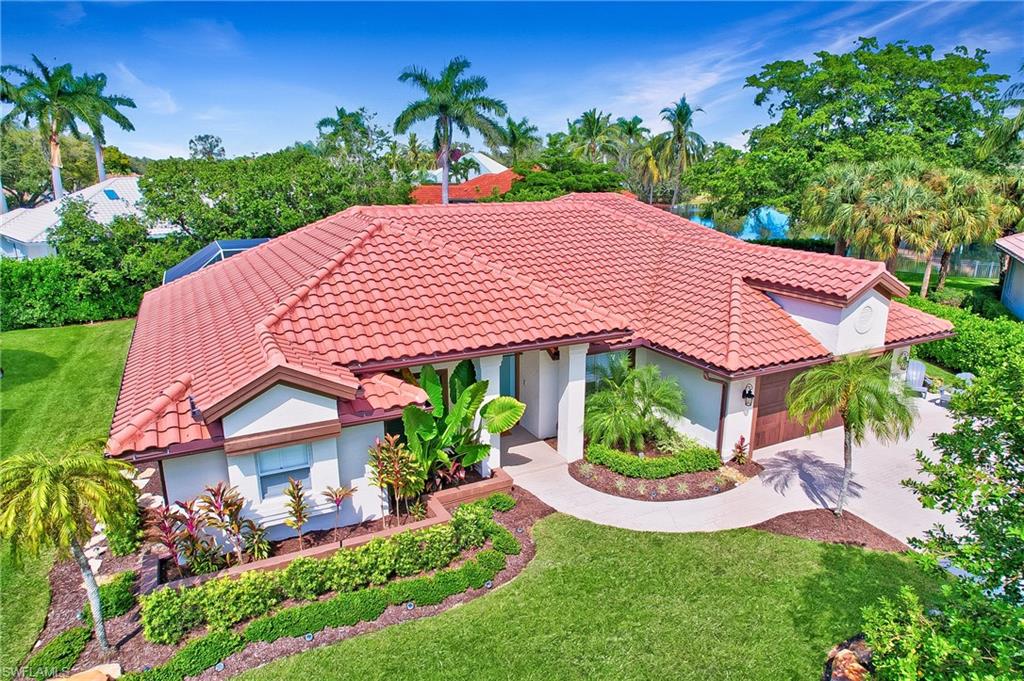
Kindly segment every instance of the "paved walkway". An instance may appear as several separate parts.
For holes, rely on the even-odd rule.
[[[597,523],[637,530],[681,532],[722,530],[753,525],[786,512],[833,506],[842,476],[842,433],[839,429],[755,451],[755,459],[766,468],[757,478],[723,494],[685,501],[651,502],[626,499],[598,492],[576,481],[568,473],[567,465],[554,449],[518,427],[503,438],[502,466],[519,485],[559,511]],[[944,407],[917,399],[920,415],[917,427],[909,441],[883,445],[870,438],[854,452],[854,469],[847,509],[899,539],[916,536],[944,518],[937,512],[922,508],[912,493],[899,485],[901,480],[918,475],[914,453],[918,448],[931,453],[930,434],[950,429],[951,422]]]

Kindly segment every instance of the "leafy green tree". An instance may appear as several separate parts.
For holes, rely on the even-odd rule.
[[[596,390],[586,399],[584,431],[589,439],[607,446],[641,450],[646,442],[667,426],[667,419],[682,417],[685,413],[684,393],[675,378],[662,377],[655,364],[636,368],[631,367],[628,355],[614,355],[608,365],[596,368]]]
[[[798,375],[791,383],[786,398],[789,417],[806,425],[808,433],[819,431],[837,414],[842,417],[844,434],[844,473],[834,513],[840,517],[845,504],[852,471],[853,445],[861,445],[869,431],[883,443],[909,437],[916,417],[916,410],[908,397],[893,387],[890,374],[891,356],[876,357],[860,354],[843,356],[830,363],[817,366]]]
[[[223,159],[227,156],[220,136],[209,134],[199,134],[192,137],[188,143],[191,158],[210,161]]]
[[[930,261],[936,247],[941,249],[938,290],[943,290],[950,270],[952,253],[960,246],[977,242],[990,243],[1000,236],[997,207],[990,180],[978,172],[957,168],[934,172],[929,188],[935,197],[926,220],[929,224],[936,240],[934,247],[926,241],[920,249],[925,256],[927,265],[919,293],[924,298],[927,294],[931,270]]]
[[[804,230],[814,234],[827,236],[835,240],[835,254],[844,256],[855,236],[862,231],[868,218],[868,208],[865,192],[868,179],[863,166],[858,164],[837,164],[828,167],[812,180],[808,187],[803,201],[804,219]]]
[[[116,146],[106,146],[103,150],[103,159],[106,169],[111,173],[115,175],[129,175],[135,173],[141,174],[141,170],[137,165],[137,159],[134,158],[123,152]]]
[[[430,120],[435,120],[435,131],[439,144],[439,155],[442,171],[442,204],[447,204],[453,135],[456,128],[468,137],[471,130],[477,130],[486,138],[496,138],[499,134],[499,125],[491,116],[505,116],[507,112],[504,102],[486,95],[487,79],[481,76],[464,76],[471,64],[465,57],[457,57],[450,61],[436,78],[420,67],[409,67],[399,77],[399,82],[411,82],[423,91],[424,97],[409,104],[397,117],[394,126],[395,133],[400,134],[407,132],[414,123]]]
[[[538,147],[541,141],[537,126],[533,125],[524,117],[518,121],[508,116],[504,125],[500,128],[497,137],[489,141],[492,146],[502,161],[512,165],[519,163],[523,158]]]
[[[693,113],[704,111],[700,108],[691,108],[684,95],[677,102],[661,110],[662,119],[669,123],[671,127],[670,135],[670,144],[666,151],[670,154],[675,180],[675,185],[672,198],[672,205],[678,203],[683,176],[689,167],[703,156],[706,144],[703,138],[693,128]]]
[[[80,79],[81,89],[89,95],[84,101],[84,107],[78,114],[91,131],[99,182],[106,179],[106,172],[104,164],[104,152],[105,136],[104,119],[111,120],[124,130],[130,131],[134,130],[134,124],[118,109],[137,107],[131,98],[120,95],[106,94],[107,78],[105,74],[86,74]]]
[[[76,123],[97,109],[96,79],[76,78],[69,63],[51,69],[33,54],[32,59],[36,70],[10,65],[0,66],[0,73],[16,75],[22,79],[20,83],[14,84],[5,78],[0,91],[5,102],[12,105],[0,121],[0,127],[6,129],[15,121],[21,121],[24,126],[33,121],[47,141],[52,186],[54,198],[60,200],[64,194],[61,173],[61,135],[68,130],[77,138],[80,134]]]
[[[513,183],[510,191],[498,197],[490,197],[482,200],[505,201],[543,201],[574,192],[591,192],[622,191],[626,179],[610,165],[601,163],[592,163],[567,151],[565,146],[549,147],[536,159],[518,166],[514,170],[523,178]]]
[[[10,455],[0,461],[0,536],[15,552],[36,555],[52,550],[73,557],[82,575],[91,612],[95,635],[102,649],[109,650],[98,585],[83,547],[92,535],[94,520],[110,525],[124,514],[134,512],[136,501],[135,485],[121,473],[132,470],[129,464],[104,457],[97,453],[78,450],[56,453],[27,452]]]

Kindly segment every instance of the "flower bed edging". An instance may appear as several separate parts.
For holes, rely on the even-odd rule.
[[[487,497],[496,492],[509,492],[512,487],[512,478],[500,468],[494,470],[492,478],[453,488],[439,491],[428,496],[426,502],[428,517],[422,520],[346,539],[339,543],[331,542],[316,547],[256,561],[206,574],[182,578],[161,584],[159,580],[160,561],[170,557],[168,553],[159,551],[146,553],[143,557],[139,580],[139,594],[147,594],[159,588],[180,588],[196,586],[218,577],[234,577],[253,570],[275,570],[283,568],[297,558],[326,558],[343,548],[354,548],[378,538],[386,538],[402,532],[411,531],[447,522],[452,518],[448,508]]]

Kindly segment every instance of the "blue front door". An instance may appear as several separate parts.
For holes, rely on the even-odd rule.
[[[500,368],[500,394],[504,396],[516,397],[517,393],[516,378],[516,366],[517,356],[513,354],[503,356]]]

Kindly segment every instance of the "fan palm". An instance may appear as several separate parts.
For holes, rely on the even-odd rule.
[[[522,156],[541,143],[537,126],[533,125],[525,117],[516,122],[512,117],[507,117],[505,125],[499,131],[499,136],[491,141],[492,145],[496,147],[504,147],[507,159],[510,165],[516,165]]]
[[[852,453],[854,445],[861,445],[869,431],[882,442],[890,442],[908,437],[915,421],[916,410],[908,397],[892,382],[890,374],[891,358],[888,354],[877,358],[862,354],[844,356],[828,364],[820,365],[800,374],[791,382],[786,398],[789,417],[806,425],[808,433],[821,430],[837,413],[842,418],[844,433],[844,472],[834,512],[840,517],[845,504],[852,472]]]
[[[12,106],[0,123],[5,128],[20,118],[26,126],[33,121],[37,124],[48,145],[54,200],[60,200],[64,194],[61,176],[62,163],[61,159],[60,136],[66,130],[79,137],[77,120],[95,107],[95,92],[91,83],[85,79],[77,78],[73,75],[71,64],[64,64],[51,69],[35,56],[31,56],[37,71],[17,66],[7,65],[0,67],[1,73],[18,75],[24,80],[18,85],[4,88],[4,96],[10,98]]]
[[[926,220],[934,198],[933,194],[924,182],[928,170],[921,162],[914,159],[897,158],[892,160],[873,164],[870,171],[871,183],[865,198],[869,218],[853,238],[855,242],[870,249],[877,258],[884,259],[889,272],[895,272],[899,246],[904,239],[922,240],[914,237],[915,230],[919,232],[927,230]]]
[[[93,533],[92,518],[108,526],[133,508],[136,501],[136,487],[123,473],[133,470],[130,465],[82,449],[55,454],[32,452],[11,455],[0,461],[0,535],[18,555],[22,552],[36,555],[47,550],[55,550],[60,554],[73,556],[81,572],[92,614],[96,638],[103,649],[109,649],[97,584],[83,546]]]
[[[662,119],[669,123],[671,127],[670,135],[671,143],[670,151],[673,162],[675,177],[675,184],[672,200],[673,205],[678,203],[681,188],[682,176],[691,165],[703,155],[706,144],[704,139],[693,130],[693,117],[696,112],[703,112],[702,108],[694,108],[690,106],[685,95],[672,105],[661,110]]]
[[[803,199],[805,221],[813,231],[826,234],[835,241],[835,254],[844,255],[855,234],[864,228],[868,217],[864,193],[867,182],[862,167],[852,164],[840,164],[827,167],[809,186]]]
[[[488,80],[481,76],[464,76],[471,64],[465,57],[457,57],[448,63],[436,79],[425,70],[416,66],[407,68],[399,77],[399,82],[411,82],[422,90],[426,96],[409,104],[397,117],[394,126],[395,132],[399,134],[407,132],[414,123],[435,119],[435,131],[439,138],[439,153],[442,171],[442,203],[447,205],[451,159],[450,155],[455,128],[468,136],[471,130],[476,130],[486,138],[492,139],[498,136],[499,125],[491,116],[505,116],[507,112],[505,104],[500,100],[485,95]]]
[[[83,88],[90,96],[84,100],[84,109],[79,112],[79,117],[89,128],[92,134],[98,177],[101,182],[106,179],[103,150],[105,141],[104,119],[109,119],[118,125],[122,130],[133,131],[135,126],[118,108],[136,108],[135,102],[129,97],[118,95],[111,95],[104,92],[107,85],[107,77],[103,74],[91,75],[87,74],[80,79]]]

